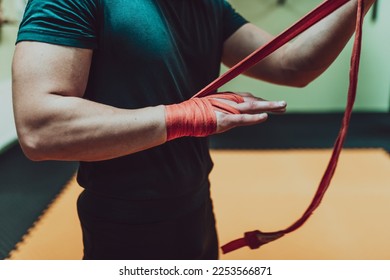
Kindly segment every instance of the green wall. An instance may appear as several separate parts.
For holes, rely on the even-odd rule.
[[[348,84],[350,57],[352,46],[351,41],[335,62],[322,76],[305,88],[290,88],[261,82],[241,76],[232,81],[223,88],[224,90],[241,91],[247,91],[267,99],[282,99],[288,101],[288,112],[319,112],[342,111],[345,107]],[[389,112],[390,96],[390,18],[385,11],[390,11],[390,0],[379,0],[379,13],[377,21],[373,23],[370,13],[366,18],[364,30],[364,34],[359,85],[355,107],[355,111],[368,112]],[[282,31],[319,4],[322,0],[286,0],[287,4],[279,7],[276,0],[230,0],[231,4],[244,16],[253,23],[271,33],[276,35]]]
[[[11,65],[14,48],[14,44],[16,37],[17,27],[15,26],[10,25],[7,25],[3,26],[1,31],[0,48],[0,81],[9,80],[11,79]]]
[[[4,15],[8,19],[16,22],[12,24],[3,25],[0,30],[0,154],[14,143],[17,137],[14,123],[12,105],[11,82],[11,65],[14,48],[14,44],[18,27],[18,23],[17,22],[21,13],[21,8],[23,5],[23,0],[3,0]]]
[[[14,23],[3,25],[0,30],[0,81],[9,80],[11,79],[11,65],[14,48],[14,45],[18,28],[18,21],[21,15],[21,10],[23,6],[23,0],[2,0],[3,4],[3,9],[4,15],[8,20],[12,20]]]

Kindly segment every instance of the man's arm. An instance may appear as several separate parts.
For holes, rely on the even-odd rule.
[[[67,47],[35,42],[20,42],[16,47],[13,63],[13,97],[15,120],[20,143],[26,155],[32,160],[69,160],[94,161],[114,158],[144,150],[165,143],[166,139],[165,106],[150,107],[132,110],[121,109],[97,103],[83,98],[88,78],[92,55],[92,50]],[[235,115],[216,113],[217,123],[216,134],[236,126],[260,123],[266,120],[266,114],[260,113],[270,111],[284,111],[286,105],[275,102],[270,102],[249,96],[244,96],[245,103],[237,104],[221,100],[240,110],[241,114]]]
[[[247,71],[246,75],[262,80],[277,84],[300,87],[305,86],[324,72],[334,61],[345,46],[354,32],[356,16],[357,0],[352,0],[332,14],[303,33],[294,41],[286,45]],[[227,39],[224,45],[223,61],[226,65],[231,67],[258,48],[274,38],[273,36],[264,31],[252,24],[248,23],[235,32],[231,37]],[[375,1],[376,0],[365,0],[365,14]]]
[[[24,151],[29,158],[36,160],[52,159],[92,161],[116,157],[152,147],[164,143],[165,139],[164,107],[160,106],[133,110],[126,110],[96,103],[82,98],[86,87],[92,55],[92,50],[65,47],[33,42],[21,42],[16,47],[13,64],[13,91],[15,119],[19,138]]]

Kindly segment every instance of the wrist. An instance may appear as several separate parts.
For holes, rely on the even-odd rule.
[[[211,104],[206,99],[194,98],[178,104],[166,105],[165,108],[166,134],[166,139],[167,141],[186,136],[193,136],[200,137],[209,135],[215,133],[217,126],[217,120]]]

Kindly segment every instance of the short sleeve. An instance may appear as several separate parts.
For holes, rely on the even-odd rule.
[[[223,14],[224,27],[223,34],[223,40],[225,40],[229,37],[237,30],[242,26],[248,22],[245,18],[238,13],[226,0],[223,0],[224,9]]]
[[[16,43],[23,41],[35,41],[82,48],[97,48],[98,32],[98,0],[30,0],[27,4],[23,19],[20,25]]]

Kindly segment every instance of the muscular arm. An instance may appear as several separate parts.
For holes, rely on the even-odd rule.
[[[13,63],[13,97],[15,120],[20,143],[26,155],[32,160],[62,160],[95,161],[114,158],[144,150],[165,143],[167,138],[166,120],[165,116],[166,112],[164,105],[131,110],[117,108],[94,102],[83,98],[84,93],[87,83],[92,54],[92,50],[67,47],[35,42],[21,42],[16,47]],[[270,102],[244,94],[244,102],[239,104],[221,99],[241,112],[233,115],[219,112],[215,112],[217,125],[215,133],[222,132],[237,126],[258,124],[266,120],[267,115],[261,113],[270,111],[277,112],[285,112],[286,103]]]
[[[300,87],[308,84],[324,72],[338,56],[347,43],[354,31],[356,15],[357,0],[352,0],[326,18],[309,29],[301,35],[294,41],[286,45],[250,69],[246,74],[249,76],[277,84]],[[230,37],[225,43],[224,47],[223,62],[228,66],[232,66],[242,59],[267,42],[274,37],[254,25],[249,23],[243,26]],[[366,13],[376,0],[365,0]]]
[[[164,106],[152,107],[134,110],[124,110],[96,103],[82,98],[86,87],[92,55],[92,50],[81,49],[51,45],[42,43],[22,42],[16,46],[13,64],[13,91],[15,119],[19,138],[22,147],[27,156],[34,160],[43,160],[48,159],[93,161],[112,158],[136,152],[164,143],[166,135]]]

